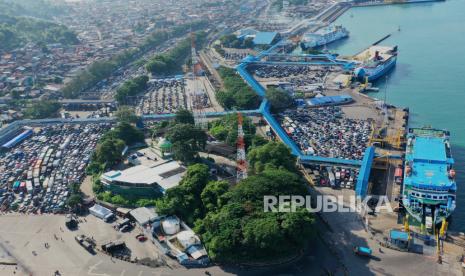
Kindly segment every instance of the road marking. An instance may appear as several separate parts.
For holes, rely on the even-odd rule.
[[[143,272],[144,271],[139,271],[138,276],[141,276]]]
[[[103,262],[101,259],[100,261],[93,265],[89,267],[87,274],[89,275],[98,276],[108,276],[110,275],[104,273],[102,274],[92,272],[98,267],[96,266],[98,266]]]
[[[124,276],[124,275],[126,271],[127,270],[123,270],[120,275],[120,276]]]

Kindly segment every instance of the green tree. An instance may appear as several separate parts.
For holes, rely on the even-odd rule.
[[[263,137],[258,135],[254,135],[252,139],[252,147],[259,147],[264,145],[268,143],[269,141],[267,140]]]
[[[25,116],[28,118],[34,119],[55,118],[59,116],[59,110],[61,109],[61,105],[58,102],[54,101],[39,101],[31,104],[25,111]]]
[[[138,120],[139,119],[137,115],[135,114],[134,109],[128,106],[120,106],[116,112],[115,115],[116,119],[117,117],[118,122],[123,123],[135,124]]]
[[[260,102],[260,98],[244,81],[236,72],[234,69],[224,67],[220,67],[218,71],[224,83],[225,89],[221,90],[216,93],[216,97],[218,101],[223,107],[227,109],[231,109],[236,108],[240,110],[249,109],[253,109],[257,108]]]
[[[292,97],[288,93],[281,89],[273,88],[269,88],[266,92],[266,97],[269,101],[271,105],[271,108],[272,112],[277,113],[284,111],[286,109],[290,108],[294,106],[294,101]]]
[[[222,196],[228,191],[229,187],[229,183],[226,181],[211,181],[213,182],[209,182],[203,190],[201,194],[201,199],[204,206],[207,211],[213,211],[217,209],[222,207],[224,203]]]
[[[143,143],[144,141],[144,133],[140,130],[138,129],[134,126],[126,122],[123,122],[118,124],[115,128],[109,135],[112,135],[117,138],[123,140],[126,145],[132,145],[136,143]]]
[[[253,173],[259,173],[263,171],[268,168],[283,168],[292,172],[297,172],[296,163],[296,159],[291,153],[288,147],[282,143],[278,142],[270,142],[262,146],[253,148],[249,151],[247,155],[247,159],[249,162],[249,171]]]
[[[160,214],[167,214],[165,215],[175,214],[191,225],[196,220],[204,216],[205,211],[201,199],[201,194],[209,180],[209,171],[208,166],[201,164],[195,164],[188,167],[186,174],[183,178],[178,186],[167,190],[164,197],[158,200],[156,204],[157,210]]]
[[[136,96],[138,94],[144,92],[147,88],[147,83],[149,79],[148,76],[144,75],[143,76],[139,76],[127,81],[120,86],[117,90],[116,93],[115,98],[120,104],[128,102],[128,97]]]
[[[224,142],[232,146],[236,144],[237,140],[238,130],[238,114],[231,114],[225,116],[210,123],[209,133],[217,139]],[[243,128],[246,147],[249,147],[252,143],[252,138],[256,132],[256,129],[252,121],[249,117],[243,116]]]
[[[306,195],[306,189],[299,177],[295,174],[285,170],[268,169],[262,173],[250,176],[235,186],[221,197],[226,203],[219,208],[208,212],[204,218],[196,221],[195,229],[200,235],[212,260],[229,263],[263,261],[273,260],[299,253],[314,236],[314,216],[303,208],[297,208],[296,213],[283,213],[263,212],[263,196],[268,195],[276,196],[284,194],[301,195]]]
[[[68,206],[72,209],[76,208],[82,201],[82,194],[78,193],[74,193],[68,198],[66,202],[67,206]]]
[[[193,113],[186,109],[180,109],[176,112],[175,123],[187,124],[191,124],[194,125],[195,123]]]
[[[101,144],[97,145],[95,157],[96,157],[96,161],[102,164],[106,164],[106,167],[110,167],[116,164],[121,160],[122,156],[122,152],[125,146],[124,141],[120,139],[111,138],[104,140]]]
[[[206,145],[207,137],[206,133],[202,130],[190,124],[176,124],[169,129],[166,134],[167,139],[173,144],[173,152],[176,159],[184,163],[190,163],[194,161],[198,155],[198,151],[204,149]]]

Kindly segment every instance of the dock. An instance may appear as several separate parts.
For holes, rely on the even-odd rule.
[[[375,46],[379,44],[390,37],[391,37],[392,34],[387,34],[387,35],[380,39],[371,45],[374,46]]]

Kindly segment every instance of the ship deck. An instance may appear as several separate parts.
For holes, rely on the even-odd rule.
[[[355,55],[354,58],[355,60],[364,61],[370,60],[374,58],[375,56],[376,51],[378,51],[380,56],[385,60],[386,60],[392,57],[393,55],[388,52],[391,51],[393,47],[388,46],[384,46],[374,45],[375,46],[371,46],[368,48]]]
[[[404,180],[404,185],[410,185],[424,189],[439,190],[447,190],[454,185],[454,181],[448,178],[448,166],[449,162],[447,157],[443,138],[435,137],[419,137],[417,136],[414,141],[413,149],[410,153],[406,154],[406,160],[413,164],[412,168],[412,172],[410,176],[406,176]]]

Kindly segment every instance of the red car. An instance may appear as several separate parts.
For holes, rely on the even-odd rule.
[[[136,238],[139,242],[143,242],[147,240],[147,238],[144,234],[140,234],[136,236]]]

